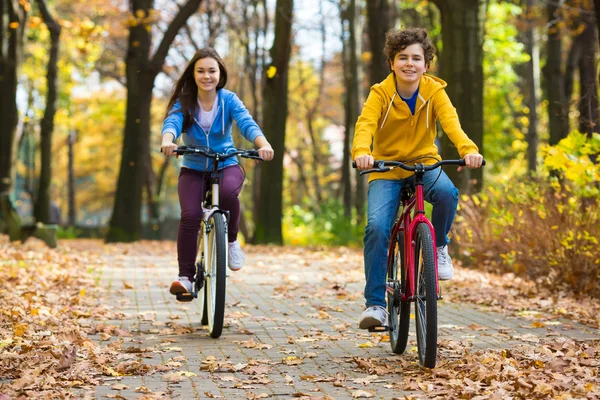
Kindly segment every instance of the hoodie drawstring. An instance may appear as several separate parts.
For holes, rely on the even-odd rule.
[[[381,131],[386,121],[391,107],[393,103],[394,99],[396,95],[396,93],[394,93],[392,97],[389,105],[387,109],[386,113],[384,117],[384,119],[380,127],[380,131]]]

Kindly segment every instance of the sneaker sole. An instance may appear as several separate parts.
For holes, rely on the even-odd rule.
[[[384,326],[381,321],[374,317],[367,317],[365,318],[359,322],[359,329],[367,329],[380,326]]]
[[[173,282],[171,285],[169,292],[174,295],[184,293],[188,293],[188,290],[179,282]]]

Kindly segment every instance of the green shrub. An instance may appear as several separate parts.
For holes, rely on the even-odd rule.
[[[461,197],[460,209],[453,229],[454,239],[459,245],[460,252],[459,256],[471,261],[473,266],[502,271],[509,271],[530,277],[540,284],[552,288],[565,285],[575,292],[600,297],[600,253],[598,249],[600,238],[600,199],[598,195],[598,166],[590,162],[588,157],[589,143],[599,138],[587,140],[575,132],[556,146],[546,149],[545,174],[542,180],[512,179],[497,188],[491,187],[481,194]]]
[[[57,237],[60,239],[73,239],[77,238],[81,236],[82,232],[81,230],[74,227],[73,226],[65,227],[60,226],[57,233]]]
[[[308,207],[295,205],[286,209],[283,221],[283,231],[284,241],[289,244],[296,245],[326,245],[330,246],[349,245],[361,245],[364,234],[364,225],[361,223],[357,225],[356,213],[353,211],[351,218],[344,215],[344,208],[340,201],[330,200],[321,204],[318,212],[311,212]]]

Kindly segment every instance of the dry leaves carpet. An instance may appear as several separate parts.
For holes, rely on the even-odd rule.
[[[50,250],[34,239],[23,245],[9,244],[5,236],[0,236],[0,400],[16,398],[92,398],[96,385],[108,385],[117,391],[125,388],[118,381],[119,376],[161,374],[167,382],[176,382],[196,373],[180,369],[186,356],[176,357],[159,366],[143,362],[161,352],[161,348],[132,347],[123,345],[132,334],[102,321],[119,318],[119,309],[107,306],[104,290],[97,282],[105,252],[138,252],[149,255],[156,251],[156,244],[144,242],[129,246],[122,245],[104,246],[98,241],[63,241],[58,249]],[[405,398],[524,399],[600,399],[600,341],[581,342],[549,331],[546,338],[524,342],[510,349],[489,349],[476,351],[463,342],[446,339],[440,341],[440,358],[437,369],[427,370],[418,367],[415,354],[374,358],[362,357],[331,361],[340,363],[340,372],[332,376],[305,375],[300,379],[332,383],[336,386],[357,385],[362,389],[352,391],[354,398],[377,397],[375,383],[413,393]],[[567,318],[597,329],[600,325],[600,302],[585,298],[574,299],[569,293],[541,292],[531,283],[510,275],[497,275],[458,268],[456,277],[446,289],[445,298],[454,303],[468,302],[491,310],[519,316],[540,327],[551,326],[559,318]],[[226,359],[206,358],[199,370],[213,373],[240,372],[248,377],[244,380],[230,376],[238,386],[249,385],[256,387],[273,381],[268,376],[275,364],[293,366],[319,354],[317,348],[314,354],[294,355],[276,360],[264,360],[235,365]],[[359,250],[339,249],[295,249],[289,251],[338,264],[341,256],[359,266],[361,257]],[[313,288],[321,299],[345,298],[361,302],[361,293],[346,293],[343,275],[334,286],[330,279]],[[191,328],[173,322],[157,330],[157,335],[184,335],[193,332]],[[141,386],[134,389],[140,399],[170,398],[170,393],[154,392]],[[283,293],[274,291],[284,302],[304,290],[302,285],[289,285]],[[272,248],[249,249],[284,258],[288,249]],[[371,335],[370,345],[388,345],[386,335]],[[351,322],[335,326],[340,335],[352,334]],[[268,346],[251,338],[238,344],[245,347]],[[358,371],[365,376],[360,379],[350,379],[343,371]],[[266,398],[270,394],[245,392],[245,398]],[[351,270],[347,282],[356,281],[363,271]],[[116,336],[119,340],[97,342],[90,339],[90,335],[99,335],[103,340]],[[295,397],[307,399],[328,398],[297,392]],[[330,309],[323,307],[314,317],[326,318]],[[172,350],[177,340],[167,339]]]

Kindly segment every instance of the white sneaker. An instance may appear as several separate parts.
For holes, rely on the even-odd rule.
[[[237,240],[228,244],[228,266],[230,270],[235,271],[240,270],[243,266],[245,258],[245,254],[241,248],[239,243]]]
[[[387,326],[387,311],[384,307],[380,306],[373,306],[368,308],[360,315],[359,320],[359,329],[366,329],[379,326]]]
[[[170,293],[175,295],[177,294],[184,293],[188,293],[192,292],[192,282],[190,281],[188,277],[178,277],[178,279],[172,283],[170,289]]]
[[[451,258],[448,253],[447,245],[438,247],[437,248],[438,278],[440,280],[449,280],[453,277],[454,273],[454,269]]]

